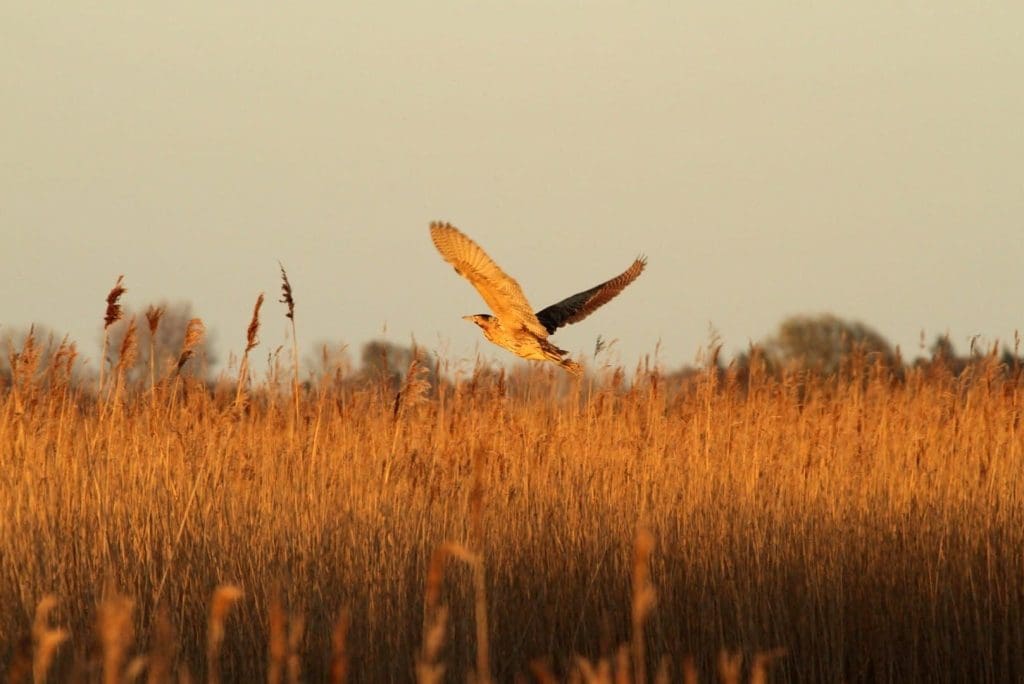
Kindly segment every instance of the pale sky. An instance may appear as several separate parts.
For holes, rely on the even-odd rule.
[[[947,331],[961,351],[974,334],[1011,341],[1024,316],[1024,4],[959,2],[419,2],[415,3],[91,2],[5,2],[0,11],[0,337],[35,322],[72,335],[95,366],[104,297],[119,273],[126,275],[128,305],[139,307],[157,299],[189,300],[213,331],[220,358],[241,350],[255,295],[266,291],[262,353],[285,341],[276,261],[284,262],[296,291],[298,330],[304,353],[321,340],[359,345],[385,330],[391,342],[417,341],[450,357],[510,358],[459,316],[487,310],[475,292],[442,261],[428,238],[430,220],[448,220],[474,238],[521,284],[536,310],[621,272],[639,252],[649,256],[648,271],[613,302],[582,323],[559,330],[553,341],[574,352],[591,352],[597,335],[616,339],[623,364],[656,350],[668,368],[692,361],[714,325],[730,354],[771,333],[786,315],[827,312],[868,323],[913,357],[923,330],[928,340]]]

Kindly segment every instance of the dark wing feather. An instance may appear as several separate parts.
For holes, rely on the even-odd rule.
[[[558,328],[568,324],[579,322],[616,296],[642,273],[646,265],[646,258],[638,257],[628,269],[618,276],[592,288],[569,297],[538,312],[536,317],[549,333],[553,334]]]

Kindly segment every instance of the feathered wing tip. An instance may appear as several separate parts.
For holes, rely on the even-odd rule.
[[[581,321],[596,310],[616,297],[626,287],[639,277],[646,267],[647,261],[645,256],[638,256],[627,270],[613,278],[589,289],[575,294],[536,313],[536,317],[551,335],[562,326]]]

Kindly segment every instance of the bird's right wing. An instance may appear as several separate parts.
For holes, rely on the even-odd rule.
[[[616,277],[594,287],[571,296],[538,312],[536,316],[550,334],[563,325],[579,322],[616,296],[642,273],[646,265],[646,258],[638,257],[628,269]]]
[[[548,337],[545,327],[539,322],[517,282],[501,270],[493,260],[472,240],[456,228],[447,223],[433,222],[430,227],[431,237],[440,254],[458,273],[469,281],[479,293],[495,315],[507,326],[513,326],[517,323],[539,337]]]

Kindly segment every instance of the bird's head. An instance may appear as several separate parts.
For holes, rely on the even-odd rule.
[[[476,324],[483,329],[488,329],[493,318],[493,316],[486,314],[478,314],[463,316],[464,320],[470,321]]]

